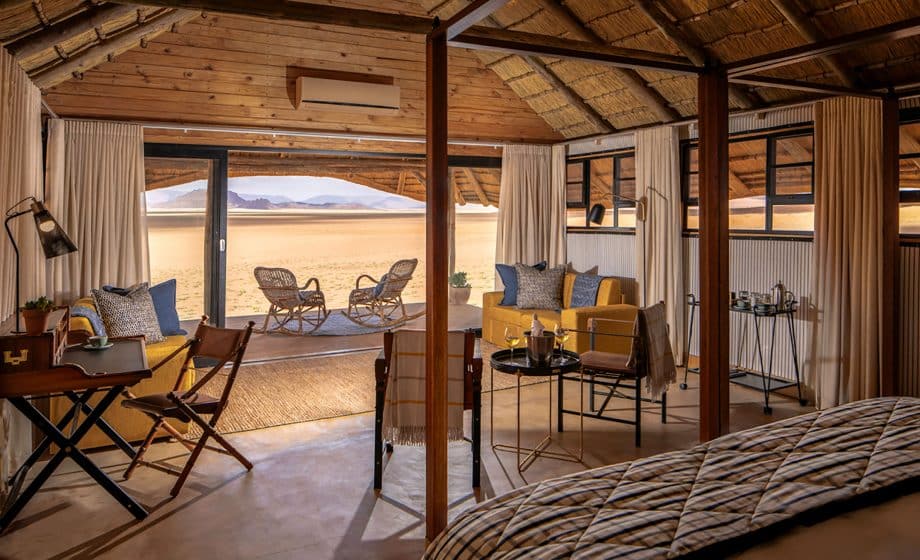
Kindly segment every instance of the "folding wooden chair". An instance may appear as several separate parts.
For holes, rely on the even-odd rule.
[[[125,480],[129,479],[138,465],[142,464],[179,477],[170,493],[174,497],[178,494],[200,454],[205,449],[232,456],[248,470],[252,470],[252,464],[216,431],[216,425],[225,408],[255,323],[250,321],[245,329],[228,329],[209,326],[205,315],[199,324],[193,337],[154,367],[154,371],[187,348],[187,355],[173,391],[139,397],[128,394],[121,406],[142,412],[153,420],[153,425],[124,474]],[[157,463],[144,461],[143,457],[159,430],[175,438],[191,451],[183,469],[179,471]],[[217,363],[187,391],[179,393],[179,389],[195,357]],[[228,363],[232,364],[219,398],[200,392]],[[169,424],[168,419],[174,419],[181,422],[191,422],[199,426],[203,433],[197,442],[185,438],[179,431]],[[220,447],[208,445],[208,439],[213,439]],[[207,421],[201,415],[209,415],[211,420]]]

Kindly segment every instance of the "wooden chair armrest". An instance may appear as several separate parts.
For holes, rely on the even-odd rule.
[[[318,278],[312,277],[298,290],[302,291],[307,291],[311,284],[315,283],[316,287],[316,291],[320,291],[320,282]]]
[[[355,285],[355,289],[361,288],[360,287],[360,283],[363,278],[365,278],[369,279],[372,283],[376,284],[379,283],[378,280],[375,279],[369,275],[365,274],[361,274],[356,280]]]

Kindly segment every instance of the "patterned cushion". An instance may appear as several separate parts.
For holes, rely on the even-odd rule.
[[[103,290],[92,290],[92,295],[97,309],[104,323],[109,337],[118,337],[145,336],[147,344],[154,344],[165,340],[160,328],[150,291],[147,282],[130,287],[124,295]]]
[[[646,560],[652,558],[676,558],[692,554],[697,558],[721,558],[763,536],[756,533],[792,522],[818,510],[830,512],[851,504],[865,504],[874,496],[884,496],[920,480],[920,398],[875,398],[783,420],[721,437],[683,451],[670,452],[528,485],[480,504],[458,517],[427,549],[425,560],[465,560],[525,558]]]
[[[522,309],[549,309],[556,310],[562,308],[562,291],[565,268],[560,266],[541,271],[529,266],[518,264],[515,268],[518,279],[517,308]]]
[[[588,307],[595,306],[600,285],[604,277],[589,273],[580,273],[575,278],[573,285],[569,306],[571,308]]]
[[[515,266],[504,264],[496,264],[496,270],[502,282],[504,289],[503,296],[499,305],[504,306],[515,306],[517,303],[518,281],[518,277]],[[541,261],[531,267],[542,272],[547,266],[547,261]]]

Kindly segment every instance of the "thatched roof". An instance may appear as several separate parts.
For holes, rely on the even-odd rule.
[[[50,105],[63,115],[207,122],[348,131],[418,134],[423,130],[424,53],[420,36],[293,22],[278,22],[215,14],[201,15],[150,8],[126,9],[121,5],[71,0],[31,0],[0,10],[0,41],[13,52],[31,43],[34,47],[19,62],[47,91]],[[884,0],[515,0],[492,15],[483,25],[684,56],[695,62],[707,58],[726,63],[917,17],[917,1]],[[482,137],[489,133],[509,141],[553,141],[667,121],[696,114],[696,79],[662,72],[625,70],[581,62],[451,49],[452,137]],[[306,115],[289,106],[290,77],[283,70],[293,65],[393,74],[407,91],[405,107],[397,118],[372,118],[335,114]],[[784,67],[764,75],[829,84],[882,87],[919,80],[920,38],[916,36]],[[342,0],[334,4],[416,16],[449,16],[468,4],[468,0]],[[760,107],[815,95],[770,87],[735,85],[730,93],[733,108]],[[56,43],[51,32],[108,10],[118,16]],[[184,25],[158,29],[152,24],[157,21],[188,21]]]

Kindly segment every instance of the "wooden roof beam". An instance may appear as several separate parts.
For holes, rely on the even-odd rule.
[[[652,0],[635,0],[635,6],[648,17],[664,36],[672,42],[693,63],[700,66],[706,65],[707,61],[719,62],[712,54],[705,51],[696,40],[692,38],[681,28]],[[763,101],[737,85],[729,85],[729,95],[740,106],[745,109],[749,109],[761,106]]]
[[[18,60],[27,59],[55,46],[101,26],[106,23],[128,15],[138,10],[135,6],[104,5],[94,6],[73,16],[55,23],[52,26],[17,40],[4,47]]]
[[[633,96],[655,114],[657,118],[663,122],[677,119],[679,115],[659,92],[652,87],[633,68],[618,68],[615,72],[623,84]],[[577,18],[573,12],[557,0],[537,0],[539,6],[545,10],[573,37],[582,41],[603,45],[607,45],[606,40],[596,33]]]
[[[42,89],[46,89],[69,79],[75,75],[85,72],[108,60],[108,58],[135,47],[143,40],[149,40],[169,30],[175,25],[181,24],[201,15],[197,12],[191,12],[183,10],[175,10],[122,33],[110,39],[105,40],[62,63],[53,66],[30,76],[33,82]]]
[[[583,41],[575,41],[558,37],[524,32],[476,27],[459,35],[449,42],[450,46],[481,50],[488,50],[518,54],[577,60],[611,66],[618,68],[653,70],[681,74],[696,75],[702,70],[682,57],[676,57],[654,52],[630,49]]]
[[[477,23],[491,16],[491,14],[505,5],[510,0],[474,0],[458,12],[436,27],[433,32],[436,33],[442,32],[446,34],[446,38],[449,40],[472,27]]]
[[[730,77],[761,72],[807,61],[816,58],[835,54],[882,42],[891,42],[920,34],[920,16],[898,22],[841,36],[754,57],[726,64],[725,67]]]
[[[860,89],[846,86],[839,86],[831,84],[825,84],[764,76],[752,75],[730,76],[732,82],[740,83],[757,86],[777,88],[781,89],[835,95],[842,95],[873,98],[883,98],[887,96],[885,92]]]
[[[798,32],[807,41],[814,43],[826,38],[816,25],[799,7],[793,0],[770,0],[773,5]],[[856,87],[860,81],[854,71],[846,65],[845,61],[838,55],[828,55],[821,58],[843,82],[848,87]]]
[[[464,173],[473,187],[474,191],[479,199],[482,206],[490,206],[491,203],[487,195],[474,171],[469,168],[463,168]]]
[[[433,22],[431,18],[353,8],[347,8],[330,5],[286,0],[110,0],[117,3],[196,10],[275,20],[297,21],[320,24],[418,34],[426,34],[432,30]]]

